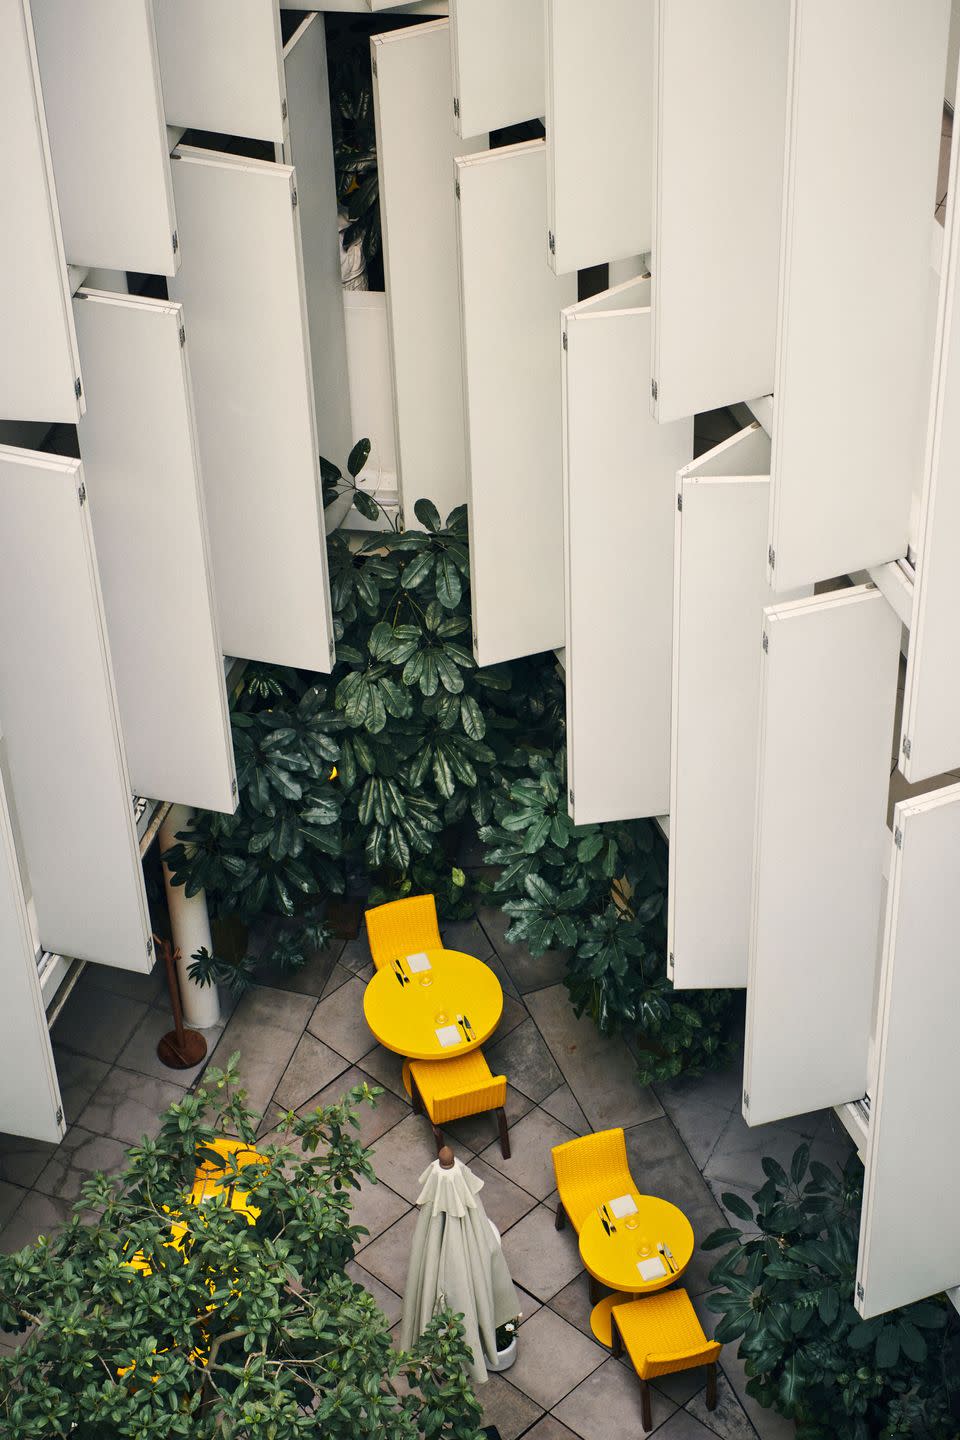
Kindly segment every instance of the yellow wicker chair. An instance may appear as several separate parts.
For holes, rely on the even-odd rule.
[[[376,970],[393,964],[394,959],[423,951],[442,948],[442,941],[439,933],[434,895],[428,894],[387,903],[366,911],[365,917],[369,944]]]
[[[412,1060],[408,1062],[413,1108],[419,1113],[426,1113],[431,1122],[438,1151],[443,1143],[441,1127],[456,1120],[492,1110],[496,1110],[502,1155],[508,1160],[511,1153],[505,1107],[507,1080],[505,1076],[494,1077],[481,1050],[477,1049],[456,1058],[433,1061]]]
[[[713,1411],[717,1402],[717,1362],[721,1347],[719,1342],[709,1341],[703,1331],[687,1292],[680,1287],[614,1306],[612,1313],[613,1355],[620,1356],[625,1347],[639,1378],[643,1427],[648,1432],[652,1426],[649,1381],[658,1377],[703,1366],[707,1367],[706,1406]]]
[[[551,1151],[559,1196],[555,1222],[557,1231],[562,1229],[567,1217],[579,1235],[584,1220],[600,1201],[624,1192],[638,1189],[629,1169],[623,1128],[617,1128],[590,1134],[555,1147]]]

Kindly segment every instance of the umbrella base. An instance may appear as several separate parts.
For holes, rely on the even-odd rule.
[[[182,1048],[179,1043],[176,1030],[163,1034],[157,1046],[157,1054],[162,1063],[169,1068],[185,1070],[199,1064],[204,1058],[207,1052],[206,1039],[197,1031],[184,1029]]]

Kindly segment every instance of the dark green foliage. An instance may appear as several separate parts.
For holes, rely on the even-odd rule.
[[[253,1142],[258,1120],[233,1088],[235,1056],[226,1074],[209,1070],[202,1089],[169,1108],[157,1138],[132,1148],[120,1175],[90,1179],[71,1222],[57,1237],[0,1260],[0,1328],[34,1331],[14,1355],[0,1357],[0,1434],[23,1440],[175,1440],[301,1440],[353,1440],[361,1434],[375,1440],[478,1440],[480,1408],[465,1377],[463,1327],[448,1311],[439,1315],[411,1353],[393,1351],[387,1323],[370,1294],[343,1274],[363,1229],[351,1223],[351,1193],[372,1168],[355,1135],[355,1106],[380,1093],[359,1086],[342,1102],[302,1118],[287,1115],[278,1143],[256,1145],[268,1163],[243,1170],[243,1189],[256,1188],[257,1224],[218,1200],[208,1200],[200,1211],[183,1205],[200,1150],[225,1131]],[[189,1225],[183,1251],[169,1247],[171,1211],[179,1212]],[[139,1250],[153,1273],[135,1275],[122,1264]]]
[[[749,1378],[748,1389],[760,1402],[797,1421],[798,1440],[873,1440],[907,1434],[917,1440],[955,1440],[960,1433],[960,1416],[951,1409],[960,1391],[960,1326],[953,1310],[942,1296],[862,1322],[853,1305],[864,1169],[854,1154],[842,1171],[809,1161],[809,1146],[796,1150],[789,1176],[773,1158],[762,1160],[768,1180],[753,1197],[754,1208],[734,1193],[722,1196],[727,1208],[751,1227],[743,1231],[733,1226],[714,1232],[704,1243],[705,1250],[730,1246],[709,1277],[720,1289],[708,1298],[710,1308],[722,1314],[714,1337],[726,1343],[737,1341]]]
[[[493,887],[512,923],[506,938],[524,943],[536,955],[554,947],[571,951],[566,983],[577,1014],[589,1014],[603,1033],[625,1032],[636,1044],[640,1076],[644,1083],[721,1064],[728,1057],[732,996],[726,991],[675,992],[667,977],[665,918],[667,871],[666,847],[652,823],[646,820],[575,826],[568,816],[564,749],[552,753],[526,752],[524,770],[499,791],[494,801],[495,823],[481,829],[488,861],[503,868]]]

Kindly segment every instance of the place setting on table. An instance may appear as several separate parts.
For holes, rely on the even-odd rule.
[[[503,992],[497,977],[482,961],[458,951],[440,947],[393,955],[378,968],[366,987],[363,1004],[365,1017],[371,1031],[384,1047],[411,1059],[433,1060],[468,1052],[483,1044],[498,1026],[503,1010]]]

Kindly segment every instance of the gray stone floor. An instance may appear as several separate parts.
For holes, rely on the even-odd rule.
[[[513,1159],[503,1161],[490,1115],[457,1123],[450,1132],[458,1153],[484,1181],[482,1200],[497,1226],[524,1305],[518,1362],[481,1389],[487,1419],[506,1440],[632,1440],[641,1434],[637,1383],[631,1369],[593,1341],[587,1285],[572,1231],[555,1232],[551,1146],[594,1128],[624,1125],[634,1175],[643,1189],[678,1203],[691,1220],[698,1241],[725,1220],[718,1196],[726,1189],[749,1195],[762,1181],[761,1154],[787,1160],[801,1139],[809,1139],[822,1160],[842,1159],[850,1146],[829,1112],[750,1131],[740,1117],[738,1071],[646,1088],[637,1085],[632,1060],[621,1042],[603,1041],[588,1022],[575,1019],[561,983],[561,957],[536,958],[504,940],[505,916],[483,907],[475,919],[445,926],[446,943],[489,961],[506,992],[502,1024],[484,1050],[495,1073],[507,1073]],[[373,966],[363,939],[318,954],[303,972],[250,990],[208,1039],[215,1064],[239,1049],[252,1105],[266,1110],[265,1133],[278,1109],[313,1109],[364,1078],[385,1088],[377,1108],[363,1113],[361,1138],[370,1148],[379,1183],[364,1185],[355,1204],[357,1220],[369,1230],[351,1271],[374,1295],[392,1325],[398,1325],[419,1175],[434,1155],[429,1127],[412,1113],[400,1079],[400,1059],[375,1043],[362,1017],[361,998]],[[0,1248],[17,1249],[64,1222],[87,1174],[118,1165],[125,1145],[156,1130],[159,1113],[197,1076],[164,1071],[155,1056],[156,1039],[169,1025],[159,976],[137,977],[90,965],[56,1026],[54,1041],[69,1130],[59,1148],[0,1136]],[[700,1372],[657,1381],[653,1415],[656,1434],[666,1440],[742,1440],[793,1435],[793,1427],[747,1398],[742,1366],[729,1346],[721,1355],[720,1405],[707,1412]],[[710,1334],[714,1318],[704,1305],[712,1256],[698,1252],[683,1279]]]

